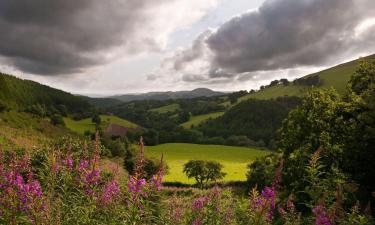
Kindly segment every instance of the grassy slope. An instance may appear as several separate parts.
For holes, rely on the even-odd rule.
[[[78,121],[73,120],[69,118],[64,118],[64,121],[66,125],[66,127],[75,132],[82,134],[87,130],[94,132],[95,130],[95,125],[96,124],[92,123],[91,118],[89,118]],[[102,123],[101,126],[104,130],[105,129],[109,123],[117,124],[118,125],[129,128],[134,128],[138,127],[137,125],[129,121],[120,118],[115,116],[101,115],[101,119]]]
[[[163,113],[174,112],[179,110],[180,108],[179,104],[175,103],[176,104],[172,104],[164,106],[157,108],[156,108],[149,110],[152,112]]]
[[[215,113],[210,113],[196,116],[192,116],[189,120],[190,121],[184,122],[186,123],[181,124],[181,126],[188,129],[191,128],[192,125],[196,126],[204,121],[205,121],[209,119],[214,119],[218,117],[223,115],[225,113],[223,112],[213,112]]]
[[[306,77],[316,75],[318,75],[323,82],[322,88],[328,88],[332,87],[336,89],[340,93],[344,93],[347,84],[359,64],[360,60],[356,60],[342,64],[336,66],[319,72],[314,74],[307,75]],[[279,85],[272,87],[266,88],[253,94],[249,94],[240,98],[240,101],[246,100],[251,98],[262,99],[268,99],[286,95],[291,96],[303,96],[309,88],[304,86],[292,85],[287,86]],[[365,57],[365,59],[375,59],[375,55],[369,55],[371,56]]]
[[[193,159],[214,160],[224,164],[224,170],[227,174],[224,179],[226,181],[230,181],[245,180],[246,178],[247,164],[259,157],[264,156],[270,152],[250,148],[214,145],[185,144],[179,143],[171,143],[169,144],[164,144],[156,146],[149,146],[145,148],[146,156],[160,158],[162,153],[164,154],[164,158],[169,166],[169,174],[165,177],[165,181],[176,181],[186,183],[194,183],[194,179],[188,179],[183,172],[183,166],[188,160]]]
[[[44,144],[48,141],[59,137],[72,134],[68,129],[51,125],[47,119],[36,118],[29,114],[25,113],[20,113],[15,111],[6,112],[0,113],[0,144],[2,148],[7,149],[22,148],[27,150],[31,150],[35,147],[40,146]]]

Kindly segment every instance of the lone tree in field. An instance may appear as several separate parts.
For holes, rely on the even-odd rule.
[[[184,167],[183,171],[187,176],[189,178],[195,178],[197,184],[201,189],[211,181],[214,182],[217,180],[221,179],[226,175],[222,170],[223,166],[219,162],[211,161],[195,160],[191,160],[185,164]]]
[[[94,124],[95,122],[97,129],[101,123],[101,119],[99,115],[97,114],[96,114],[91,118],[93,119],[91,119]]]

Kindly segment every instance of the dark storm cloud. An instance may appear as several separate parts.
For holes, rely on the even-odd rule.
[[[6,62],[25,72],[49,75],[81,72],[84,68],[105,63],[110,57],[103,51],[120,46],[124,46],[124,51],[135,52],[147,49],[156,49],[157,45],[153,39],[149,39],[139,35],[137,28],[141,27],[145,20],[150,18],[145,16],[148,9],[166,0],[156,0],[152,1],[142,0],[113,0],[109,1],[97,0],[34,0],[30,1],[20,0],[0,0],[0,55],[5,56]]]
[[[302,66],[319,66],[337,62],[353,55],[367,51],[375,50],[374,31],[357,37],[354,29],[365,19],[375,16],[375,0],[266,0],[258,10],[249,12],[234,18],[219,27],[217,31],[203,38],[198,38],[192,48],[184,51],[185,55],[193,57],[186,57],[188,62],[199,59],[201,49],[197,49],[197,46],[202,46],[210,51],[210,67],[203,73],[212,78],[237,76],[235,75],[248,72],[287,69]],[[179,56],[177,65],[183,65],[184,61]],[[195,59],[191,58],[198,55]]]

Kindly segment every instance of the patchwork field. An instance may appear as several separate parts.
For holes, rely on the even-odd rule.
[[[160,113],[165,113],[178,111],[180,109],[180,105],[176,103],[174,104],[172,104],[164,106],[157,108],[152,109],[149,111]]]
[[[192,159],[211,160],[217,161],[223,164],[223,171],[227,173],[223,181],[241,181],[246,180],[247,165],[254,160],[259,157],[269,154],[269,152],[252,148],[227,146],[215,145],[184,144],[182,143],[169,143],[167,144],[163,144],[156,146],[148,146],[145,148],[146,156],[150,157],[159,158],[164,154],[164,158],[169,167],[169,173],[164,180],[168,182],[179,182],[191,184],[195,182],[194,179],[188,179],[183,172],[183,165],[188,161]]]
[[[190,120],[182,124],[181,125],[181,126],[188,129],[191,128],[192,125],[196,126],[205,121],[209,119],[214,119],[218,117],[223,115],[225,113],[223,112],[213,112],[215,113],[210,113],[202,115],[194,116],[193,116],[189,119]]]
[[[70,118],[64,118],[64,121],[66,125],[66,127],[73,131],[77,133],[83,134],[84,132],[88,130],[92,132],[96,131],[95,130],[95,125],[91,120],[91,118],[84,119],[82,120],[76,121]],[[106,128],[109,123],[117,124],[118,125],[129,128],[135,128],[138,126],[137,125],[129,121],[120,118],[115,116],[101,115],[101,122],[102,120],[101,126],[104,130]]]

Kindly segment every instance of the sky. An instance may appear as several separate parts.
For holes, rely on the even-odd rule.
[[[92,96],[105,96],[117,94],[166,91],[191,90],[195,88],[205,87],[220,91],[230,91],[255,89],[276,79],[286,78],[290,80],[363,56],[375,53],[375,1],[371,0],[178,0],[113,0],[109,1],[95,0],[35,0],[31,1],[15,0],[1,0],[0,8],[0,71],[25,79],[29,79],[76,94],[82,94]]]

